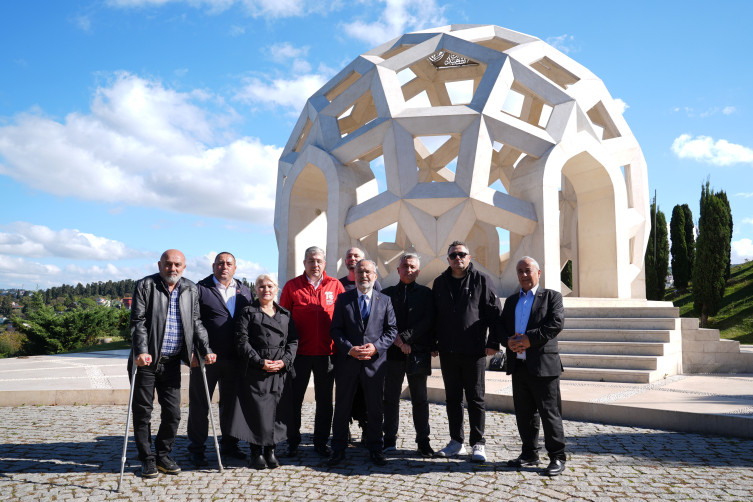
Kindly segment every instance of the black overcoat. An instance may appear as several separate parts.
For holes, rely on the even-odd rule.
[[[292,398],[291,391],[293,364],[298,344],[298,335],[290,312],[276,304],[276,313],[273,318],[262,311],[259,301],[255,300],[251,305],[244,308],[236,323],[235,341],[240,358],[240,368],[235,401],[229,414],[230,418],[229,434],[235,437],[256,445],[271,446],[287,439],[287,426],[292,408]],[[285,367],[278,372],[270,373],[262,369],[265,360],[283,360]]]

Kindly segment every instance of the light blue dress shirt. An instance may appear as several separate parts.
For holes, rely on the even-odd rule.
[[[515,313],[515,332],[518,333],[525,334],[527,326],[530,316],[532,307],[538,287],[538,284],[526,293],[521,289],[519,293],[519,299],[516,306]],[[526,359],[526,353],[524,352],[521,354],[516,354],[517,359]]]

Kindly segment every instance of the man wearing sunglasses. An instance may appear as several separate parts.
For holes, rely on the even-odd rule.
[[[447,446],[437,453],[437,457],[452,457],[466,453],[463,428],[463,392],[467,401],[470,429],[471,460],[475,462],[486,462],[484,433],[485,423],[485,379],[487,330],[494,326],[500,314],[499,302],[491,279],[474,268],[467,245],[460,241],[455,241],[448,247],[448,269],[434,280],[433,293],[436,315],[436,333],[440,362],[446,397],[446,406],[451,440]]]

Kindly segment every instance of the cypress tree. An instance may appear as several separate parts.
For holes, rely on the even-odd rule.
[[[692,212],[687,203],[682,205],[685,215],[685,231],[686,247],[688,259],[688,267],[690,276],[688,280],[692,279],[692,273],[695,261],[695,242],[694,225]]]
[[[685,213],[681,205],[676,205],[673,209],[670,225],[671,245],[671,256],[672,270],[675,286],[679,289],[687,289],[691,271],[688,265],[688,255],[686,247],[685,226]]]
[[[696,258],[693,273],[693,286],[694,308],[701,316],[701,325],[706,326],[709,316],[714,316],[718,311],[724,292],[726,282],[724,277],[728,259],[727,244],[730,240],[730,215],[723,198],[713,192],[708,179],[702,189],[700,204],[699,235],[696,244]]]
[[[565,285],[572,290],[573,285],[572,278],[572,261],[568,260],[566,264],[563,268],[561,272],[561,282]]]
[[[733,223],[732,219],[731,208],[727,195],[725,191],[721,191],[716,194],[722,201],[725,207],[729,217],[728,225],[729,229],[729,239],[726,244],[725,248],[726,252],[726,261],[725,276],[724,274],[725,281],[729,280],[731,273],[731,244],[733,228]]]
[[[669,260],[669,248],[667,227],[665,214],[660,210],[656,211],[656,204],[652,204],[651,209],[651,221],[653,224],[654,218],[654,213],[656,212],[656,229],[652,226],[650,234],[644,262],[646,273],[646,294],[648,300],[663,300],[665,291],[666,278],[668,274]],[[656,260],[654,260],[654,241],[656,238]]]

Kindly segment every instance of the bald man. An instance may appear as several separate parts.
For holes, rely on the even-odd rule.
[[[216,357],[209,348],[207,333],[199,318],[198,290],[196,284],[182,277],[187,265],[183,253],[174,249],[163,252],[158,265],[159,273],[143,278],[136,283],[130,319],[130,327],[132,338],[132,350],[129,359],[129,378],[134,359],[138,369],[134,386],[133,413],[134,434],[139,457],[142,463],[142,478],[156,477],[159,472],[177,476],[181,469],[170,456],[180,420],[180,391],[181,383],[180,362],[190,366],[191,356],[195,350],[202,356],[207,364],[215,363]],[[151,429],[150,424],[155,388],[161,409],[161,423],[152,449]]]

